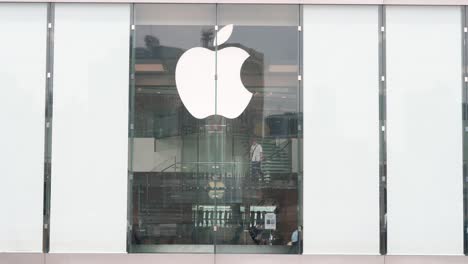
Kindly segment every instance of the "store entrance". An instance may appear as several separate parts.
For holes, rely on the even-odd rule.
[[[246,24],[229,14],[235,10],[235,14],[243,14],[239,8],[247,10],[253,6],[223,5],[152,5],[135,5],[135,29],[133,37],[132,66],[135,77],[131,87],[131,121],[134,127],[130,137],[131,153],[131,189],[129,246],[130,252],[193,253],[260,253],[297,254],[301,252],[301,153],[300,149],[302,116],[300,112],[299,57],[298,6],[271,7],[273,12],[286,12],[290,21],[285,24],[277,24],[269,18]],[[204,54],[217,54],[212,57],[198,58],[194,72],[189,73],[180,66],[182,58],[197,46]],[[238,59],[224,52],[229,49],[246,54],[245,61],[240,61],[238,72],[226,82],[227,68]],[[214,67],[217,77],[201,86],[197,82],[210,67]],[[166,11],[175,15],[169,20],[164,19]],[[186,56],[184,61],[189,67],[192,62]],[[232,91],[244,88],[243,95]],[[198,20],[190,22],[190,16],[195,16]],[[219,36],[219,45],[214,37]],[[189,89],[197,89],[195,94]],[[187,78],[194,78],[190,83]]]

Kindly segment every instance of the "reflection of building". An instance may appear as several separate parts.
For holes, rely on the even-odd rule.
[[[228,123],[231,127],[233,133],[240,134],[250,133],[249,137],[259,137],[263,136],[264,124],[263,120],[264,110],[264,99],[261,91],[264,86],[264,73],[265,69],[264,60],[264,54],[254,49],[245,46],[237,43],[235,44],[229,44],[224,46],[231,46],[238,47],[248,52],[250,56],[245,62],[241,70],[241,78],[244,85],[253,95],[252,99],[247,108],[241,116],[235,120],[229,120]]]
[[[294,113],[287,113],[280,115],[271,115],[265,118],[266,123],[271,136],[278,137],[287,137],[290,135],[298,135],[298,128],[301,123],[302,125],[302,114]]]
[[[137,47],[135,53],[136,61],[135,65],[136,79],[136,109],[138,112],[136,122],[136,131],[142,133],[141,136],[148,136],[158,138],[164,138],[174,136],[180,136],[180,126],[181,122],[185,127],[181,130],[187,133],[191,133],[194,128],[187,118],[188,113],[184,108],[179,98],[175,85],[175,69],[178,59],[186,50],[178,48],[159,45],[159,41],[157,37],[150,35],[144,36],[146,47]]]

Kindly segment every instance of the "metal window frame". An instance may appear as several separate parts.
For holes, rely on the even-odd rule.
[[[468,15],[467,17],[468,7],[466,6],[461,6],[461,18],[462,16],[461,27],[462,41],[461,45],[462,63],[461,77],[462,85],[462,119],[463,129],[462,133],[463,155],[463,201],[463,246],[464,254],[468,256],[468,186],[468,166],[467,162],[468,154],[468,149],[466,145],[468,141],[468,82],[468,53],[467,48],[468,32]]]
[[[128,135],[129,140],[128,151],[128,169],[127,173],[128,177],[127,182],[127,238],[126,249],[128,253],[132,252],[133,216],[133,164],[134,140],[135,102],[134,98],[135,98],[135,51],[136,44],[135,31],[135,4],[130,4],[130,11],[129,40],[130,44],[129,47],[130,51],[129,66],[129,114],[128,118],[129,120]]]
[[[379,89],[379,133],[379,189],[380,231],[380,255],[386,255],[387,253],[387,192],[387,156],[386,133],[386,65],[386,14],[385,5],[380,5],[378,10],[379,14],[378,28],[379,32]]]
[[[55,3],[48,3],[47,10],[47,24],[45,25],[47,28],[46,61],[46,66],[45,103],[45,120],[44,129],[45,133],[44,148],[44,170],[43,215],[43,233],[42,250],[44,253],[48,253],[50,249],[50,217],[51,195],[51,169],[52,147],[52,131],[53,109],[53,84],[54,50],[54,31]]]
[[[256,1],[248,0],[51,0],[47,1],[43,0],[0,0],[0,2],[23,2],[32,3],[37,2],[46,3],[172,3],[176,4],[189,3],[208,3],[215,4],[213,3],[226,4],[305,4],[303,5],[311,4],[336,5],[364,5],[362,4],[371,5],[460,5],[458,6],[468,5],[468,0],[254,0]]]

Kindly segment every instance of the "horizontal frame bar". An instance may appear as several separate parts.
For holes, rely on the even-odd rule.
[[[35,264],[58,264],[63,263],[88,264],[112,263],[116,264],[139,263],[143,264],[162,263],[172,264],[189,262],[195,264],[214,264],[215,261],[221,263],[240,263],[251,264],[268,261],[273,264],[277,264],[289,262],[300,263],[316,263],[320,264],[327,263],[372,264],[418,264],[422,263],[441,264],[466,264],[467,257],[461,256],[374,256],[352,255],[285,255],[281,256],[277,255],[220,254],[213,257],[213,254],[136,254],[94,253],[70,253],[52,254],[30,253],[0,253],[0,263]]]
[[[323,4],[340,5],[338,4],[355,5],[371,4],[380,5],[468,5],[468,0],[47,0],[0,0],[0,3],[18,3],[22,2],[29,3],[103,3],[176,3],[204,3],[235,4]]]

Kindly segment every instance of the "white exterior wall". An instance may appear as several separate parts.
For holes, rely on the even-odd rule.
[[[44,162],[45,93],[46,83],[47,4],[9,4],[1,3],[0,8],[0,114],[1,126],[0,135],[0,252],[42,252],[43,200]]]
[[[379,254],[379,109],[378,10],[377,6],[304,6],[304,81],[303,85],[304,117],[304,200],[303,204],[304,216],[304,254]]]
[[[55,9],[54,94],[53,129],[52,186],[50,252],[126,252],[127,202],[128,124],[130,6],[126,4],[111,5],[95,4],[56,4]]]
[[[388,218],[388,250],[390,254],[430,255],[463,254],[463,225],[462,110],[462,95],[461,12],[460,7],[388,7],[386,11],[387,21],[387,122]]]

